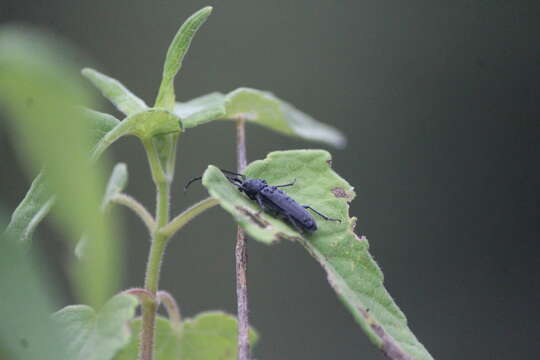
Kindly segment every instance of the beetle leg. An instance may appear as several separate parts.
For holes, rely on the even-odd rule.
[[[337,221],[341,223],[341,220],[339,219],[330,218],[327,216],[321,213],[310,206],[308,205],[303,205],[303,207],[307,209],[310,209],[314,212],[320,216],[324,219],[328,221]]]
[[[264,203],[261,198],[259,194],[256,194],[255,196],[255,200],[256,200],[260,208],[260,211],[256,214],[259,215],[263,211],[267,211],[268,209],[268,208]]]
[[[298,232],[302,234],[304,233],[304,229],[302,229],[294,219],[289,215],[287,215],[287,218],[289,222],[293,225]]]
[[[295,178],[293,182],[281,185],[275,185],[276,188],[283,187],[292,186],[296,183],[296,179]]]

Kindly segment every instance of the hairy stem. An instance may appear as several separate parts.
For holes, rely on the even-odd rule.
[[[154,337],[155,317],[156,319],[157,303],[154,301],[147,301],[143,303],[142,308],[143,312],[142,317],[142,327],[140,337],[139,360],[153,360]]]
[[[124,290],[122,293],[128,294],[136,296],[141,304],[145,301],[152,300],[154,300],[154,295],[149,292],[145,289],[143,288],[129,288],[131,289]]]
[[[166,168],[165,170],[170,179],[172,180],[175,169],[176,159],[176,151],[178,139],[179,134],[177,134],[168,135],[171,137],[171,151],[169,155],[169,157],[166,164]]]
[[[156,225],[153,233],[149,257],[147,264],[145,279],[145,289],[155,296],[153,300],[144,301],[142,305],[143,314],[140,346],[139,353],[139,360],[153,360],[153,355],[154,332],[156,313],[158,304],[155,299],[159,284],[159,278],[162,260],[166,245],[169,238],[165,235],[161,234],[159,230],[168,223],[169,219],[170,195],[170,182],[173,174],[167,175],[162,166],[152,139],[147,139],[143,141],[149,162],[153,180],[156,186],[157,191],[156,210]]]
[[[236,285],[237,301],[238,323],[238,360],[249,360],[249,342],[248,333],[249,329],[248,310],[247,279],[247,244],[245,234],[242,228],[238,225],[237,234],[237,238],[235,250],[236,268]],[[242,173],[247,165],[245,135],[245,119],[237,119],[236,125],[237,143],[237,167],[238,173]]]
[[[157,296],[158,301],[163,304],[166,309],[171,323],[174,328],[179,329],[181,325],[181,319],[180,310],[177,303],[170,293],[163,291],[158,291]]]
[[[161,234],[170,238],[178,231],[190,221],[198,215],[210,208],[219,204],[219,201],[210,197],[209,197],[193,205],[174,218],[170,223],[165,226],[161,228],[160,233]]]
[[[119,193],[112,198],[112,202],[118,204],[125,206],[132,210],[144,223],[148,229],[151,235],[155,230],[155,226],[156,226],[154,218],[152,216],[144,206],[136,200],[127,194]]]

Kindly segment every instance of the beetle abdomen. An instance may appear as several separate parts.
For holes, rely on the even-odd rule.
[[[271,208],[279,209],[280,215],[286,219],[290,216],[296,223],[300,227],[307,231],[314,232],[317,228],[316,223],[311,214],[301,205],[285,193],[277,188],[272,186],[268,186],[259,191],[266,201],[270,203]]]

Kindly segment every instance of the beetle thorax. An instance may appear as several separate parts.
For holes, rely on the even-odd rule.
[[[242,189],[246,194],[250,195],[254,195],[258,193],[264,188],[268,186],[265,180],[261,179],[248,179],[242,183]]]

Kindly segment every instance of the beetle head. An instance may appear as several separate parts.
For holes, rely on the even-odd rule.
[[[265,187],[267,186],[267,184],[265,180],[261,179],[247,179],[242,183],[242,187],[241,188],[248,196],[253,197]]]

